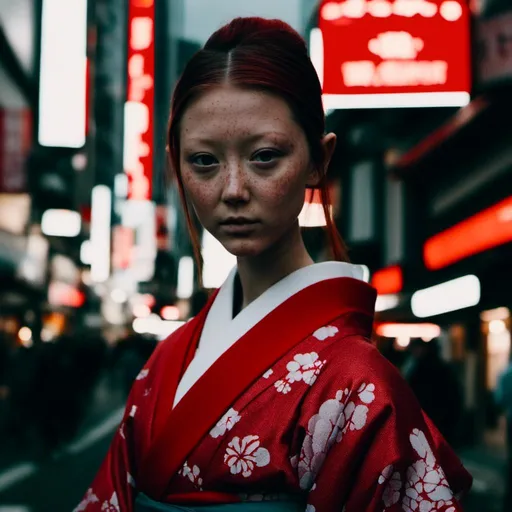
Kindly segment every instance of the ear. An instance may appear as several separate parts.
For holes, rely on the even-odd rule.
[[[321,143],[324,157],[321,169],[316,168],[312,168],[309,176],[307,182],[307,187],[316,187],[326,174],[333,155],[335,150],[336,144],[337,135],[331,132],[323,136]]]
[[[326,175],[327,171],[335,150],[336,146],[337,138],[336,134],[331,132],[327,134],[323,137],[322,143],[324,155],[324,161],[323,174]]]

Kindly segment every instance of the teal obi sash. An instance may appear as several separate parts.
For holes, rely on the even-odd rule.
[[[306,507],[304,503],[293,501],[275,501],[245,502],[224,504],[204,505],[191,507],[178,505],[160,503],[153,500],[142,493],[138,494],[135,504],[135,512],[263,512],[304,512]]]

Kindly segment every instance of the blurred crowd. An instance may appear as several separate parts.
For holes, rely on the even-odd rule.
[[[50,343],[40,343],[27,347],[16,345],[4,335],[0,335],[0,438],[20,456],[24,454],[43,458],[53,453],[75,436],[94,398],[94,392],[101,379],[107,379],[108,389],[117,389],[126,397],[133,381],[156,345],[156,340],[140,335],[130,335],[113,345],[108,344],[104,338],[97,334],[87,335],[80,336],[65,335]]]
[[[62,336],[51,343],[39,343],[27,348],[21,345],[13,345],[5,335],[0,337],[0,438],[9,440],[19,447],[42,447],[44,453],[53,451],[74,436],[92,399],[93,391],[101,378],[108,378],[107,388],[118,389],[126,398],[136,376],[155,348],[157,341],[147,336],[132,333],[110,345],[101,335]],[[428,343],[414,339],[401,361],[390,359],[397,365],[415,393],[423,408],[450,443],[457,444],[457,430],[462,417],[462,390],[460,381],[450,365],[441,358],[439,341],[434,339]]]

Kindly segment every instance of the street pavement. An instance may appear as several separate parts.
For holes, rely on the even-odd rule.
[[[80,501],[91,482],[108,449],[112,437],[122,417],[122,391],[115,392],[108,381],[102,381],[96,390],[93,403],[83,425],[75,439],[57,453],[42,460],[26,458],[15,460],[13,454],[0,453],[0,512],[71,512]],[[471,449],[460,453],[464,463],[474,478],[474,487],[464,505],[464,510],[468,512],[505,512],[502,506],[504,487],[504,459],[490,455],[483,449]]]

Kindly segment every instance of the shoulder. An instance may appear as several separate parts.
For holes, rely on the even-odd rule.
[[[390,405],[394,409],[402,404],[416,403],[416,399],[411,389],[396,367],[383,356],[369,338],[358,334],[345,336],[341,330],[319,353],[319,357],[325,363],[318,381],[320,387],[348,389],[355,393],[360,389],[369,386],[374,389],[375,401],[383,405]]]

